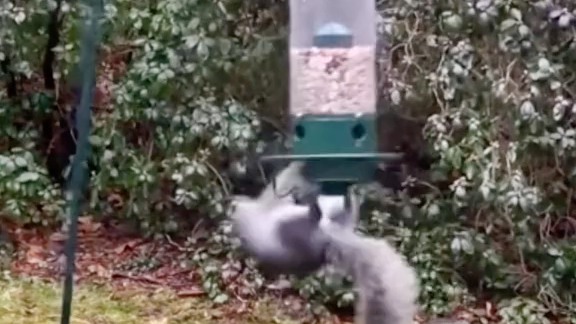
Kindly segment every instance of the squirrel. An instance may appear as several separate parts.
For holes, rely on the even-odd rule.
[[[416,300],[420,289],[415,272],[400,253],[395,250],[386,240],[369,237],[354,231],[357,218],[357,209],[343,197],[323,196],[313,192],[303,199],[292,196],[277,197],[273,188],[269,184],[257,199],[237,198],[232,219],[236,232],[243,242],[243,246],[260,264],[265,270],[278,274],[294,274],[298,276],[306,276],[326,265],[331,265],[352,277],[357,295],[355,306],[355,323],[360,324],[411,324],[417,309]],[[294,162],[278,174],[276,191],[285,190],[306,182],[296,183],[303,179],[299,174],[302,164]]]
[[[345,210],[348,204],[344,196],[326,196],[318,194],[318,188],[308,181],[300,174],[304,164],[300,162],[292,162],[275,177],[275,181],[267,185],[257,198],[253,199],[245,196],[235,196],[232,202],[233,211],[231,217],[234,231],[241,241],[243,249],[257,260],[262,271],[269,275],[288,275],[305,276],[321,268],[325,262],[326,236],[321,234],[320,228],[334,222],[346,227],[355,225],[353,220],[342,216],[346,214],[339,211]],[[314,204],[306,203],[312,201],[316,202]]]

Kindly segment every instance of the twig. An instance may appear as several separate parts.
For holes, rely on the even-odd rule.
[[[177,248],[179,251],[184,252],[191,252],[195,249],[189,248],[187,248],[180,245],[172,240],[169,235],[165,235],[165,237],[170,245],[171,245]]]
[[[148,276],[135,276],[128,274],[116,272],[112,274],[112,278],[123,278],[132,280],[137,281],[142,281],[150,283],[161,286],[163,286],[163,283],[155,279]]]
[[[226,183],[226,182],[222,176],[214,166],[208,162],[205,161],[204,163],[207,167],[218,179],[221,184],[222,188],[224,191],[226,196],[228,196],[230,195],[230,191]]]

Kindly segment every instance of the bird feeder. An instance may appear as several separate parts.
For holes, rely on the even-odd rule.
[[[289,155],[279,155],[266,157],[272,159],[306,160],[306,176],[321,184],[325,194],[344,194],[350,184],[372,180],[376,168],[376,160],[395,158],[394,154],[377,154],[377,144],[375,118],[376,112],[376,64],[375,60],[376,36],[376,9],[375,0],[290,0],[290,108],[292,136],[292,150]]]

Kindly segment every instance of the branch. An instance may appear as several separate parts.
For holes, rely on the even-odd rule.
[[[47,27],[48,40],[44,55],[43,66],[44,85],[47,90],[55,90],[55,83],[53,70],[53,66],[55,58],[55,54],[53,50],[59,43],[59,31],[61,23],[60,16],[62,0],[56,0],[56,8],[51,12]]]
[[[11,68],[10,69],[11,63],[10,58],[6,57],[4,60],[0,61],[0,68],[3,73],[8,76],[7,91],[8,98],[12,98],[16,97],[17,93],[17,87],[15,75]]]

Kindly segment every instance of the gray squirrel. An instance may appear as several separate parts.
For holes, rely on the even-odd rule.
[[[332,221],[349,228],[356,222],[347,216],[355,214],[342,212],[346,209],[347,203],[345,198],[341,196],[330,196],[318,195],[313,184],[307,181],[301,174],[304,164],[300,162],[292,162],[284,169],[279,172],[273,183],[267,185],[258,197],[254,199],[243,196],[236,196],[232,203],[233,210],[231,217],[234,231],[241,241],[244,249],[258,261],[260,267],[266,274],[273,275],[285,274],[290,275],[305,276],[321,268],[326,262],[325,254],[327,238],[319,229]],[[306,203],[314,200],[314,204]]]
[[[242,238],[244,248],[265,267],[277,273],[305,276],[314,272],[323,266],[329,264],[351,276],[353,280],[357,298],[355,309],[356,324],[408,324],[412,322],[417,309],[416,302],[419,288],[415,272],[401,255],[385,240],[368,237],[355,232],[356,210],[343,200],[333,197],[313,196],[305,200],[304,204],[298,204],[294,197],[278,197],[269,185],[257,199],[239,198],[235,201],[236,209],[232,216],[236,233]],[[291,184],[298,181],[300,164],[293,164],[276,176],[279,189],[284,189]]]

